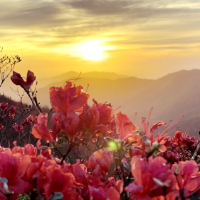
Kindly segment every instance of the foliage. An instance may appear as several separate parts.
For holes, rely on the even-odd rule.
[[[17,200],[30,200],[30,197],[26,194],[21,194],[19,195]]]

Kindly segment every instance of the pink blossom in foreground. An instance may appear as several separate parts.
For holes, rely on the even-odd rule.
[[[141,156],[134,156],[131,161],[131,171],[134,178],[134,182],[128,185],[125,189],[128,192],[134,197],[130,198],[134,200],[146,199],[150,199],[157,196],[163,195],[163,186],[158,184],[155,180],[158,180],[167,186],[167,193],[174,190],[176,186],[176,179],[169,165],[165,164],[168,162],[163,158],[158,156],[154,158],[150,157],[148,162],[146,158],[141,158]]]
[[[34,125],[32,129],[32,134],[33,134],[35,138],[42,139],[44,139],[48,141],[53,141],[53,138],[47,127],[48,114],[46,113],[47,114],[40,113],[37,118],[37,123],[35,124]]]
[[[116,117],[116,121],[118,129],[119,137],[120,140],[125,140],[129,139],[129,140],[131,139],[137,143],[138,146],[141,142],[141,136],[140,136],[136,133],[139,129],[139,127],[134,125],[129,119],[127,115],[123,114],[120,112],[118,113],[117,113]]]
[[[13,75],[11,77],[12,82],[16,85],[19,85],[26,90],[29,90],[34,81],[35,81],[36,77],[35,75],[34,77],[34,73],[28,70],[27,74],[26,81],[24,81],[20,74],[14,71],[13,70]]]
[[[82,111],[82,108],[87,102],[88,97],[89,99],[89,95],[82,91],[82,86],[72,86],[72,83],[68,81],[67,81],[64,87],[51,87],[50,90],[50,101],[51,105],[56,112],[62,112],[60,113],[65,114],[69,111],[73,111],[80,112]]]

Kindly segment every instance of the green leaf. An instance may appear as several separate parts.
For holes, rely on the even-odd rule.
[[[30,200],[30,197],[26,194],[21,194],[19,195],[17,200]]]

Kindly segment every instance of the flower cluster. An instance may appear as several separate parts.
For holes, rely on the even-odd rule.
[[[0,173],[0,177],[5,177],[8,181],[8,188],[4,187],[3,183],[0,183],[0,189],[3,193],[0,193],[0,199],[6,199],[6,195],[12,194],[11,199],[17,199],[19,194],[27,193],[31,191],[31,199],[35,194],[34,188],[38,187],[41,194],[48,198],[55,192],[60,192],[64,195],[63,199],[102,199],[110,199],[112,200],[119,199],[123,186],[123,182],[119,180],[115,180],[114,178],[105,179],[105,175],[109,168],[109,163],[113,161],[112,152],[99,150],[99,151],[94,153],[90,158],[87,165],[78,163],[73,165],[65,163],[61,165],[57,165],[51,154],[51,151],[45,150],[41,150],[39,155],[37,155],[37,150],[32,144],[28,144],[23,147],[15,146],[12,150],[10,149],[0,148],[0,160],[1,164]]]
[[[50,100],[53,110],[53,114],[43,113],[39,107],[36,111],[41,111],[36,117],[30,116],[19,124],[14,124],[12,128],[19,132],[23,130],[23,126],[30,123],[34,124],[31,131],[32,135],[38,139],[36,146],[27,143],[24,147],[17,146],[15,141],[13,149],[0,147],[0,199],[19,199],[21,194],[26,194],[28,198],[41,200],[46,199],[87,200],[115,200],[119,199],[130,200],[181,200],[199,198],[200,194],[200,176],[198,160],[200,143],[196,138],[182,132],[175,132],[174,136],[168,136],[169,128],[166,123],[160,121],[150,126],[147,118],[142,118],[143,132],[137,126],[132,123],[128,116],[119,112],[116,115],[110,104],[104,103],[99,103],[93,99],[93,106],[88,105],[88,101],[89,95],[83,91],[82,86],[75,86],[71,82],[67,81],[64,87],[50,87]],[[13,72],[12,82],[22,87],[28,95],[31,86],[35,79],[34,74],[29,71],[27,75],[27,81],[23,80],[20,74]],[[2,113],[14,113],[13,108],[8,109],[7,103],[1,103],[0,108]],[[156,132],[156,129],[161,126],[165,127],[162,132]],[[0,130],[4,129],[4,125],[0,124]],[[60,142],[60,138],[65,138],[64,142]],[[39,105],[35,102],[36,107]]]
[[[194,154],[194,153],[197,148],[199,141],[193,136],[191,136],[184,132],[176,131],[173,137],[167,136],[163,139],[163,143],[168,149],[168,151],[162,153],[162,156],[170,163],[174,163],[176,162],[190,160]],[[200,151],[197,152],[200,153]]]
[[[1,145],[5,146],[9,146],[13,141],[17,140],[17,142],[21,145],[23,145],[29,142],[31,142],[30,140],[30,136],[35,140],[31,134],[31,129],[36,120],[34,116],[31,113],[29,108],[26,110],[22,108],[21,110],[21,106],[23,107],[23,105],[18,106],[18,107],[11,105],[10,107],[9,104],[5,102],[1,102],[3,103],[0,103],[0,137]]]

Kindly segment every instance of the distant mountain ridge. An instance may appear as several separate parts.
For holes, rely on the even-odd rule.
[[[69,72],[67,77],[65,74],[53,79],[49,79],[49,83],[46,78],[46,86],[41,88],[38,87],[38,99],[41,104],[50,106],[49,95],[49,88],[52,86],[56,86],[60,87],[64,85],[65,81],[73,78],[77,79],[74,83],[77,85],[82,85],[84,89],[90,94],[89,104],[91,105],[93,98],[99,102],[107,102],[112,104],[114,109],[118,109],[116,111],[121,111],[129,116],[132,121],[137,111],[137,116],[134,122],[135,124],[139,125],[141,121],[141,117],[147,117],[152,107],[153,109],[150,120],[150,123],[154,123],[159,120],[167,122],[171,120],[176,121],[184,115],[184,119],[176,126],[174,128],[178,127],[178,129],[183,131],[188,130],[189,134],[197,136],[200,129],[200,70],[181,70],[183,71],[176,72],[155,80],[145,79],[139,79],[139,78],[116,75],[111,76],[109,72],[105,78],[97,74],[100,72],[83,73],[78,80],[77,78],[79,74],[77,73]],[[60,78],[63,76],[63,79]]]
[[[69,72],[56,76],[49,78],[44,78],[38,79],[39,86],[42,87],[46,86],[47,84],[45,83],[51,83],[52,80],[54,80],[54,82],[58,82],[62,80],[76,79],[81,78],[87,78],[104,79],[108,79],[113,80],[121,78],[125,78],[129,77],[125,75],[120,75],[113,72],[100,72],[94,71],[82,73],[80,71],[80,73],[72,71],[69,71]]]

